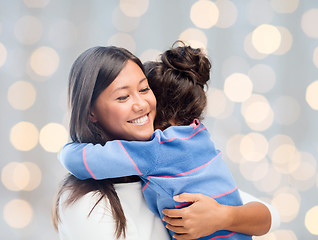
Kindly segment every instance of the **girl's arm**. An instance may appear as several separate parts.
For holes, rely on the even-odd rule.
[[[163,212],[166,216],[162,219],[167,222],[167,228],[177,233],[174,237],[177,239],[182,240],[197,238],[209,235],[219,230],[227,230],[252,235],[262,235],[268,232],[271,227],[271,212],[265,205],[260,202],[249,202],[241,206],[229,206],[220,204],[212,198],[201,194],[184,193],[174,198],[175,201],[180,202],[193,202],[193,204],[188,207],[181,209],[164,209]]]
[[[99,144],[77,143],[75,142],[67,144],[63,147],[59,154],[59,160],[66,169],[75,176],[80,179],[86,179],[90,178],[97,179],[115,178],[133,175],[142,175],[151,164],[152,159],[151,158],[155,154],[150,154],[153,149],[152,146],[153,142],[121,141],[116,140],[114,141],[109,141],[103,146]],[[142,159],[147,159],[147,161],[143,161]]]

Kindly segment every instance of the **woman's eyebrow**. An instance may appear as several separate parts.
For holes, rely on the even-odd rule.
[[[119,87],[114,90],[115,92],[119,90],[127,89],[130,87],[128,86],[123,86]],[[148,79],[146,77],[142,79],[139,81],[139,85],[140,84],[146,80]]]
[[[146,80],[148,79],[146,77],[142,79],[138,82],[141,83]]]

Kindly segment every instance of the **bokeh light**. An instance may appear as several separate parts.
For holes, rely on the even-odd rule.
[[[2,183],[8,190],[13,191],[31,191],[35,189],[40,185],[42,177],[42,173],[40,169],[35,163],[29,162],[10,162],[2,169],[1,176],[1,181]]]
[[[301,25],[302,29],[307,36],[311,38],[318,38],[318,29],[316,24],[318,21],[318,9],[311,9],[309,10],[303,14],[301,22]]]
[[[119,5],[124,14],[130,17],[140,17],[147,11],[149,3],[149,0],[137,0],[133,1],[127,0],[120,0],[120,4]]]
[[[16,109],[21,110],[25,110],[31,107],[34,103],[36,99],[36,91],[32,84],[28,82],[24,81],[19,81],[11,85],[8,91],[8,100],[11,106]]]
[[[301,160],[301,158],[300,154],[294,145],[288,144],[282,144],[277,147],[273,152],[271,156],[271,159],[274,166],[276,170],[280,172],[280,173],[289,174],[296,170],[300,164]]]
[[[240,144],[244,136],[245,135],[239,134],[235,134],[229,138],[226,144],[226,154],[232,162],[240,163],[245,161],[245,160],[242,155],[240,149]]]
[[[279,47],[273,54],[277,55],[281,55],[285,54],[292,48],[293,42],[293,37],[291,33],[287,28],[279,26],[277,26],[278,31],[279,30],[281,37],[281,42]]]
[[[10,227],[15,228],[23,228],[30,224],[33,218],[33,210],[31,206],[27,201],[20,199],[14,199],[9,202],[4,206],[3,213],[3,217],[5,221]]]
[[[298,240],[297,236],[295,235],[294,231],[290,230],[280,229],[278,230],[276,230],[262,236],[253,236],[253,240],[281,240],[285,239],[292,240]]]
[[[228,28],[230,27],[236,22],[238,14],[238,11],[236,7],[232,1],[226,0],[217,0],[215,3],[219,11],[219,16],[216,26],[220,28]]]
[[[247,75],[240,73],[234,73],[225,79],[224,88],[225,95],[232,101],[235,102],[243,102],[248,99],[251,95],[253,90],[253,85],[251,81]]]
[[[257,60],[263,59],[269,55],[258,52],[252,42],[252,32],[245,37],[244,44],[244,49],[248,56],[253,59],[259,59]]]
[[[269,162],[267,159],[263,159],[263,160],[257,162],[245,161],[247,162],[242,162],[239,167],[241,173],[244,177],[246,179],[254,182],[259,181],[264,178],[267,174],[269,170],[269,166],[270,166]]]
[[[257,94],[253,94],[249,99],[242,103],[241,108],[241,112],[247,124],[252,130],[259,131],[263,131],[267,129],[272,125],[274,118],[274,114],[272,109],[268,101],[264,96]]]
[[[244,136],[241,141],[240,146],[240,151],[242,155],[246,160],[255,162],[260,161],[265,158],[266,155],[268,151],[268,143],[266,138],[261,134],[252,132]]]
[[[42,172],[39,166],[36,164],[32,162],[22,162],[22,163],[28,170],[30,174],[30,178],[29,180],[23,189],[25,191],[32,191],[36,189],[41,184],[42,178]]]
[[[0,67],[3,66],[6,61],[7,57],[7,51],[4,45],[0,42]]]
[[[232,113],[234,109],[234,105],[233,102],[229,101],[222,90],[221,90],[214,88],[208,93],[207,98],[207,114],[213,118],[222,119],[229,117]]]
[[[181,40],[195,48],[201,48],[206,49],[207,47],[207,38],[205,34],[205,33],[198,29],[192,28],[188,28],[180,34],[178,40]]]
[[[29,151],[34,148],[37,144],[38,143],[38,139],[39,133],[38,135],[38,130],[35,125],[29,122],[28,122],[23,121],[18,123],[11,128],[10,135],[10,141],[13,146],[18,150],[23,151]]]
[[[315,110],[318,110],[318,79],[310,84],[309,85],[306,90],[306,100],[310,107]]]
[[[305,225],[308,231],[315,235],[318,235],[318,206],[315,206],[310,209],[309,210],[306,214],[305,219]]]
[[[282,175],[278,172],[270,165],[267,170],[265,174],[260,180],[256,181],[253,182],[253,183],[258,190],[267,193],[272,193],[279,188],[279,187],[282,183]]]
[[[299,0],[271,0],[270,3],[271,6],[276,12],[281,13],[287,14],[288,13],[292,13],[297,9],[299,4]]]
[[[67,143],[68,139],[68,133],[64,126],[60,124],[56,123],[50,123],[46,125],[41,129],[40,134],[39,140],[41,145],[45,150],[49,152],[53,152],[57,153],[62,147],[63,145]]]
[[[211,1],[203,0],[199,0],[192,5],[190,13],[190,18],[194,24],[195,25],[200,28],[207,29],[212,27],[217,23],[219,16],[219,10],[215,3]]]
[[[300,153],[301,157],[301,163],[297,169],[290,175],[295,179],[304,181],[315,176],[316,173],[317,163],[316,159],[310,153],[302,152]]]
[[[147,50],[140,55],[140,60],[144,63],[148,61],[155,61],[159,59],[159,55],[162,53],[158,50],[154,49],[149,49]]]
[[[19,191],[24,189],[27,185],[30,179],[30,173],[25,165],[22,164],[17,162],[10,162],[2,169],[1,176],[1,180],[3,184],[8,190],[15,191]]]
[[[269,54],[273,53],[278,49],[281,44],[281,34],[279,30],[274,26],[266,24],[263,24],[259,26],[252,32],[252,43],[256,50],[261,53],[265,54]]]
[[[33,44],[40,40],[40,39],[42,35],[43,29],[41,21],[37,18],[32,16],[22,16],[17,22],[15,26],[15,35],[18,40],[19,41],[24,44]]]
[[[278,191],[274,196],[274,197],[272,201],[272,205],[278,210],[282,222],[289,222],[291,221],[298,215],[300,207],[300,202],[301,200],[299,195],[295,190],[288,188],[283,188]]]
[[[30,58],[30,65],[33,71],[37,74],[41,76],[49,76],[56,72],[57,69],[59,65],[59,56],[55,50],[49,47],[42,46],[35,50],[32,54]]]

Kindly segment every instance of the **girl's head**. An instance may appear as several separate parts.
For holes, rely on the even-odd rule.
[[[137,140],[145,140],[149,138],[153,131],[153,124],[156,108],[156,100],[149,86],[143,70],[143,66],[138,58],[125,49],[116,47],[93,47],[82,53],[73,64],[70,74],[69,83],[69,100],[71,112],[70,121],[70,134],[73,141],[80,142],[104,143],[108,140],[116,139]]]
[[[157,62],[148,62],[144,64],[146,75],[149,81],[149,84],[157,99],[157,114],[154,127],[164,129],[172,125],[187,125],[193,122],[195,118],[202,120],[202,113],[207,103],[207,99],[204,88],[210,78],[210,74],[211,64],[207,56],[203,53],[201,49],[195,49],[188,46],[181,47],[174,47],[164,52],[161,56],[161,61]]]

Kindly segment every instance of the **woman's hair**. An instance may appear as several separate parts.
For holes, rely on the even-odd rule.
[[[128,60],[135,62],[143,71],[143,66],[139,59],[125,49],[111,46],[109,47],[94,47],[87,50],[80,55],[73,64],[69,77],[69,87],[68,91],[70,112],[70,133],[71,139],[75,142],[98,143],[104,145],[109,139],[106,132],[96,123],[91,122],[89,118],[91,108],[102,91],[108,87],[115,79],[124,67]],[[70,191],[68,198],[64,204],[68,205],[72,204],[86,194],[93,191],[101,197],[99,199],[88,215],[89,216],[97,204],[104,198],[109,200],[114,218],[116,222],[116,237],[125,236],[126,220],[118,197],[113,185],[118,179],[92,180],[94,179],[80,180],[69,174],[65,179],[61,186],[57,195],[55,205],[53,206],[52,217],[55,228],[58,229],[60,198],[65,191]]]
[[[156,96],[157,102],[157,112],[155,122],[155,128],[165,129],[173,123],[175,125],[187,125],[192,123],[195,118],[202,120],[202,113],[207,103],[207,99],[204,87],[207,87],[207,83],[210,78],[211,63],[201,49],[195,49],[189,46],[173,47],[162,54],[159,62],[147,62],[144,64],[145,72],[149,82],[150,87]]]

